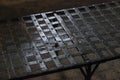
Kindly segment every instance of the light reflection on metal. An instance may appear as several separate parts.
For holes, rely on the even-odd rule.
[[[108,59],[112,59],[117,57],[120,56],[120,7],[118,3],[117,2],[113,2],[113,4],[109,3],[90,5],[92,6],[84,6],[76,8],[65,9],[52,12],[50,12],[34,14],[27,16],[23,17],[19,22],[11,22],[6,25],[1,25],[2,29],[3,30],[0,30],[0,63],[0,78],[12,78],[24,76],[36,73],[40,73],[67,67],[77,65],[81,65],[89,63],[87,62],[94,63],[100,61],[105,61]],[[14,25],[9,25],[9,24],[13,24]]]

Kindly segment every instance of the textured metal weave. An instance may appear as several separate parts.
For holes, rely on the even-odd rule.
[[[0,79],[4,79],[5,78],[9,79],[19,77],[30,75],[36,73],[41,73],[58,69],[77,65],[81,65],[81,66],[88,63],[94,63],[96,62],[114,58],[119,57],[120,57],[120,3],[118,2],[110,2],[112,3],[94,4],[96,5],[84,6],[76,8],[65,9],[56,11],[41,13],[25,16],[17,22],[13,21],[15,20],[10,21],[5,24],[1,24],[0,27],[1,27],[0,32]]]

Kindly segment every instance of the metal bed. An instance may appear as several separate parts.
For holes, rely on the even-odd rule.
[[[96,4],[92,5],[79,7],[75,8],[65,9],[60,10],[34,14],[26,16],[23,17],[18,19],[14,19],[4,22],[4,24],[0,24],[0,80],[5,79],[15,80],[19,79],[19,80],[40,76],[57,72],[72,69],[76,69],[76,68],[80,69],[85,78],[85,80],[91,80],[92,75],[100,64],[105,62],[108,61],[118,59],[120,58],[120,2],[111,2],[109,3]]]

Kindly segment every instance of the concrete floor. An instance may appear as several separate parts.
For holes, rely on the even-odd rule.
[[[116,60],[108,62],[107,62],[100,65],[94,74],[92,78],[92,80],[120,80],[120,60]],[[73,69],[75,70],[70,70],[62,72],[52,74],[44,76],[36,77],[37,78],[25,79],[28,80],[84,80],[84,78],[79,69]]]

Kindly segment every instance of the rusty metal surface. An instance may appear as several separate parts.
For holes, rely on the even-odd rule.
[[[105,61],[113,58],[120,57],[120,22],[120,3],[118,2],[111,2],[113,3],[109,3],[97,4],[88,6],[84,6],[76,8],[65,9],[52,12],[40,13],[25,16],[21,19],[19,19],[16,23],[16,20],[9,21],[4,24],[1,24],[0,35],[0,66],[0,78],[2,79],[7,78],[7,79],[19,77],[26,76],[34,74],[47,72],[56,70],[78,65],[82,66],[85,64],[91,63],[95,63],[101,61]]]

